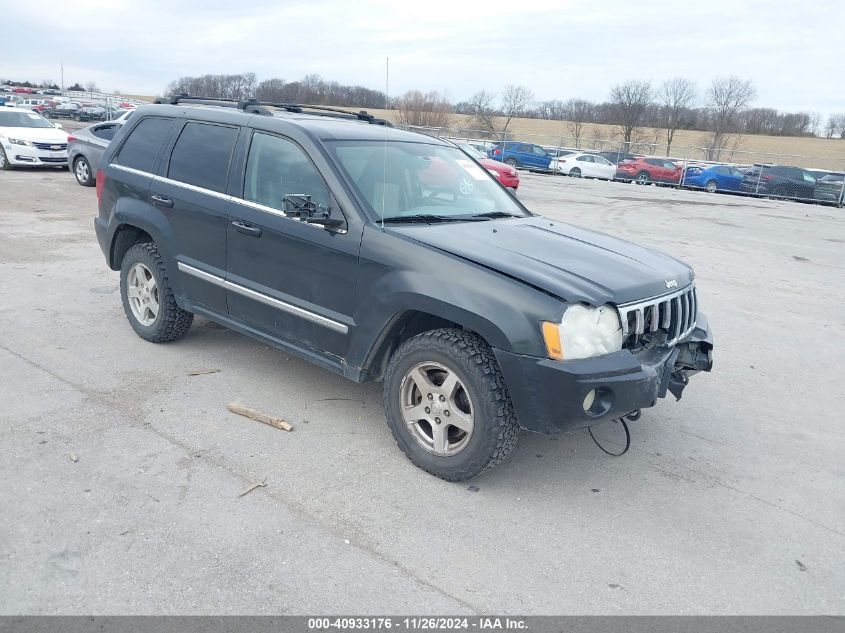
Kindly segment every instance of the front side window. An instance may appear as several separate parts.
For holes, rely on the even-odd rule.
[[[497,183],[487,170],[483,169],[454,147],[412,142],[380,141],[335,141],[327,143],[328,148],[353,185],[368,210],[376,219],[429,218],[439,219],[450,218],[460,219],[493,214],[524,216],[525,212]]]
[[[232,127],[194,122],[188,122],[180,134],[172,152],[167,177],[175,180],[222,193],[226,188],[230,159],[237,139],[238,129]]]
[[[311,202],[327,209],[330,205],[331,196],[327,186],[316,168],[302,149],[291,141],[283,138],[260,132],[256,132],[253,137],[247,161],[244,186],[244,199],[272,208],[284,211],[284,197],[289,194],[304,195],[311,196]]]
[[[142,120],[132,131],[120,150],[115,162],[119,165],[151,173],[155,165],[155,160],[170,127],[173,119],[158,117],[149,117]]]

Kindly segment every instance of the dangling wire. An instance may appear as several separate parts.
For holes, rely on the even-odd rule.
[[[603,446],[596,438],[592,431],[592,427],[588,427],[588,431],[595,444],[605,453],[611,456],[622,456],[627,452],[630,446],[631,437],[629,428],[624,418],[617,418],[612,420],[613,422],[621,424],[624,430],[625,436],[625,445],[622,451],[617,453],[612,452]]]

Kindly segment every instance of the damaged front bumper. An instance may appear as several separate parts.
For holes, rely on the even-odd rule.
[[[625,350],[593,358],[569,361],[558,361],[516,354],[498,349],[494,350],[503,374],[521,426],[527,430],[549,434],[554,434],[595,425],[607,419],[617,418],[638,410],[654,406],[657,400],[670,393],[679,399],[691,376],[701,371],[711,371],[713,340],[706,317],[699,311],[694,330],[682,341],[671,347],[660,345],[635,353]]]

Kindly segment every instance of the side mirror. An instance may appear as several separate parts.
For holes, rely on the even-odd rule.
[[[307,194],[286,194],[283,198],[283,207],[284,211],[287,216],[297,218],[301,221],[311,224],[315,224],[323,226],[327,228],[338,228],[344,224],[344,220],[330,217],[331,209],[322,206],[311,201],[311,196]]]
[[[54,122],[53,124],[55,128],[59,129],[63,129],[63,127],[62,123],[58,122]]]

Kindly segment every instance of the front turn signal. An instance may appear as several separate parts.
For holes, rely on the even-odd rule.
[[[563,360],[563,350],[560,333],[560,324],[551,322],[543,321],[541,326],[543,337],[549,358],[555,360]]]

